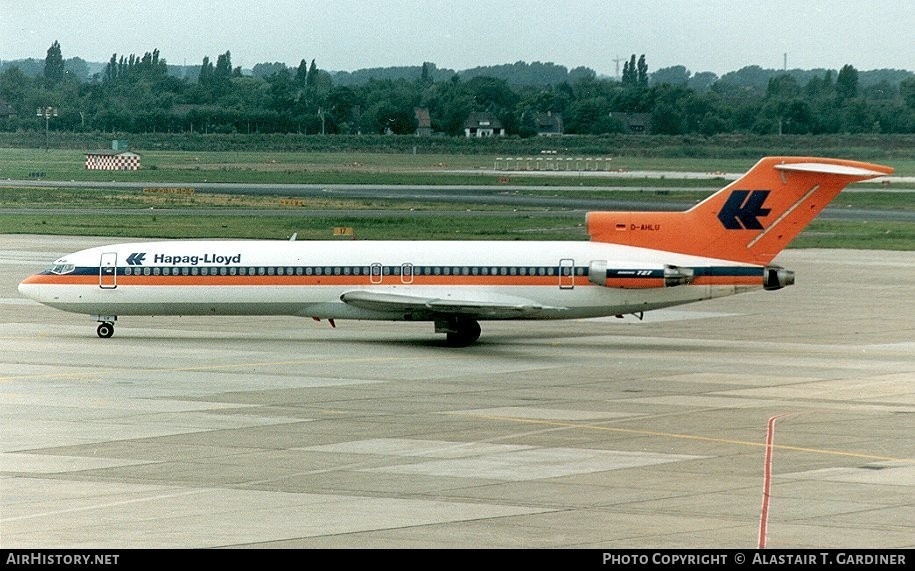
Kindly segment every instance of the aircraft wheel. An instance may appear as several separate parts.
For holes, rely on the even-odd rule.
[[[104,322],[99,325],[97,329],[97,333],[100,338],[109,338],[113,335],[114,331],[114,326],[112,323]]]
[[[472,319],[460,319],[454,323],[454,330],[446,334],[446,342],[449,346],[456,347],[465,347],[474,344],[480,336],[481,332],[481,328],[478,322]]]

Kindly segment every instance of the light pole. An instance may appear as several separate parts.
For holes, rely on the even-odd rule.
[[[49,130],[49,121],[50,117],[54,117],[58,116],[58,111],[56,107],[51,106],[47,106],[38,108],[36,115],[39,117],[44,117],[46,122],[45,129],[46,152],[49,152],[48,132]]]

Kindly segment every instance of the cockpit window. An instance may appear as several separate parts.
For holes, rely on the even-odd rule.
[[[56,263],[49,268],[49,272],[60,275],[70,273],[75,270],[75,265],[71,264],[66,264]]]

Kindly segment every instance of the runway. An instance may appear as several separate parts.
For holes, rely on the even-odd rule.
[[[797,284],[783,290],[734,296],[633,318],[539,322],[484,322],[480,342],[466,349],[447,348],[426,323],[337,322],[337,327],[296,318],[121,318],[112,339],[99,339],[90,318],[49,309],[18,296],[17,283],[65,253],[118,239],[0,235],[0,548],[72,548],[757,548],[762,534],[768,548],[915,548],[915,252],[787,250],[775,261],[796,272]],[[772,437],[770,479],[766,480],[766,437]]]

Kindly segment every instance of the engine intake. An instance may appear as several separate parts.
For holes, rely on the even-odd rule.
[[[694,274],[694,270],[690,268],[683,268],[678,266],[668,265],[664,265],[664,271],[665,287],[672,287],[682,285],[688,285],[693,282]]]

